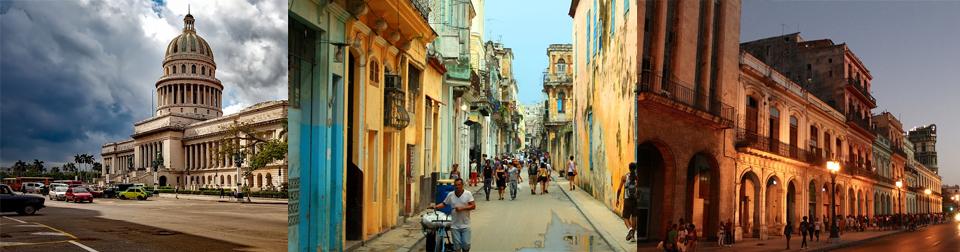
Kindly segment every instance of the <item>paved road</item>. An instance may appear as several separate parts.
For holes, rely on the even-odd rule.
[[[5,213],[0,220],[0,250],[5,251],[237,251],[286,251],[287,230],[286,205],[243,204],[157,198],[152,198],[146,201],[98,199],[93,203],[69,203],[47,200],[46,207],[33,216],[20,216]]]
[[[955,222],[950,223],[930,226],[922,230],[911,232],[906,232],[886,237],[851,247],[838,250],[839,251],[858,252],[897,251],[916,251],[931,252],[944,251],[955,252],[960,251],[960,223]]]
[[[528,183],[521,183],[516,200],[510,200],[508,190],[504,193],[506,200],[498,200],[496,190],[492,190],[489,202],[482,193],[475,193],[477,208],[471,214],[472,238],[471,236],[472,251],[612,251],[611,247],[601,238],[555,183],[548,188],[549,194],[531,195]],[[482,191],[477,187],[470,187],[466,189],[476,192]],[[416,250],[423,250],[423,242],[421,242]]]

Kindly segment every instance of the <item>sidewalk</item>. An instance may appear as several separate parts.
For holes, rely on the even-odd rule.
[[[637,243],[624,240],[628,230],[619,215],[578,187],[574,191],[569,191],[569,182],[564,178],[555,178],[554,180],[561,189],[577,207],[590,223],[593,227],[609,245],[617,251],[637,251]]]
[[[386,231],[374,236],[366,241],[348,241],[345,245],[345,251],[410,251],[425,238],[421,228],[420,219],[421,212],[412,217],[406,219],[406,222]]]
[[[228,203],[239,203],[235,198],[225,196],[221,198],[220,196],[216,195],[202,195],[184,194],[166,193],[162,193],[157,195],[162,198],[194,200],[213,201]],[[264,198],[250,197],[251,202],[245,202],[243,203],[264,204],[287,204],[289,200],[285,199],[268,198]]]
[[[654,243],[639,243],[625,241],[625,236],[627,229],[619,215],[578,187],[575,191],[568,191],[569,185],[567,179],[557,177],[556,182],[606,242],[618,251],[659,251]],[[808,248],[802,251],[824,251],[842,248],[849,246],[899,233],[900,231],[866,231],[864,232],[846,232],[841,234],[841,240],[836,243],[829,243],[829,233],[821,234],[821,241],[808,241]],[[704,241],[698,243],[697,251],[742,251],[746,252],[757,251],[785,251],[786,245],[786,238],[781,237],[768,240],[749,239],[737,242],[731,247],[719,247],[716,242],[708,242]],[[792,251],[800,251],[801,237],[796,234],[790,241]]]

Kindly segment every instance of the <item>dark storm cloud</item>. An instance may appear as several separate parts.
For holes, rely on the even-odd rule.
[[[132,132],[132,124],[152,115],[151,102],[153,87],[162,70],[163,48],[181,30],[185,4],[179,1],[167,1],[167,7],[157,8],[156,1],[3,1],[0,5],[0,127],[0,166],[8,166],[16,160],[42,159],[49,164],[70,161],[75,153],[99,154],[99,146],[106,142],[127,139]],[[286,1],[276,0],[270,2],[206,1],[192,4],[192,13],[196,17],[199,33],[212,45],[218,66],[218,76],[226,86],[225,104],[251,104],[265,100],[286,99]]]

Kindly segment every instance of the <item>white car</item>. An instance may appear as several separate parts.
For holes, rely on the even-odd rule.
[[[62,201],[66,199],[66,194],[68,187],[66,186],[58,186],[54,187],[51,188],[54,188],[50,191],[48,195],[50,200],[53,200]]]
[[[42,193],[44,187],[44,183],[31,182],[27,182],[22,185],[23,191],[25,193]]]

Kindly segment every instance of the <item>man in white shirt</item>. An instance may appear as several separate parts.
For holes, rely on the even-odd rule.
[[[451,230],[453,241],[454,251],[459,251],[468,252],[470,249],[470,212],[476,208],[474,198],[471,192],[463,190],[463,180],[459,178],[454,181],[455,191],[449,193],[443,202],[437,204],[432,208],[439,209],[449,205],[453,206]]]

